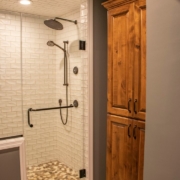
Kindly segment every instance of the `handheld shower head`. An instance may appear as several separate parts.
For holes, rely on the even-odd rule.
[[[48,41],[47,44],[47,45],[51,47],[55,46],[59,47],[62,51],[66,52],[66,50],[52,41]],[[68,42],[63,42],[66,43]]]
[[[47,44],[47,45],[52,47],[53,46],[56,44],[52,41],[48,41]]]

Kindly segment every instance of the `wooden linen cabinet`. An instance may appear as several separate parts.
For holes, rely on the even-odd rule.
[[[110,180],[143,180],[143,175],[144,153],[144,147],[145,127],[145,123],[142,121],[135,121],[132,119],[125,118],[120,116],[108,115],[108,126],[107,149],[107,179]]]
[[[108,104],[107,102],[108,109],[107,122],[108,120],[107,135],[107,180],[143,180],[144,145],[145,129],[146,101],[146,0],[109,0],[102,4],[108,11]]]

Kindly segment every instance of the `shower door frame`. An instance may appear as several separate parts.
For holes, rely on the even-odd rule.
[[[88,52],[88,60],[89,58],[88,67],[88,80],[89,88],[88,90],[89,106],[88,110],[89,108],[88,114],[89,120],[88,125],[89,123],[89,137],[88,141],[89,149],[88,160],[89,160],[88,164],[88,168],[89,180],[93,180],[93,0],[87,0],[88,4],[88,36],[87,34],[88,38],[87,37],[89,45]]]

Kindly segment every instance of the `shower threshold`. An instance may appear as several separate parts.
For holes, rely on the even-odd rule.
[[[42,164],[35,166],[31,166],[27,168],[27,174],[28,180],[79,180],[79,177],[76,171],[63,164],[58,161],[53,161],[51,162],[50,162]]]

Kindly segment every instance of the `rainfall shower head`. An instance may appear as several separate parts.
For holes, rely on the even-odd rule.
[[[71,22],[75,24],[77,24],[77,20],[74,21],[70,20],[57,17],[53,19],[50,19],[46,20],[45,19],[44,24],[50,28],[57,30],[62,30],[63,29],[63,25],[58,21],[56,19],[62,20],[65,21]]]
[[[45,19],[44,24],[50,28],[57,30],[62,30],[63,29],[63,25],[59,22],[55,20],[57,19],[48,19],[50,20],[46,20]]]

